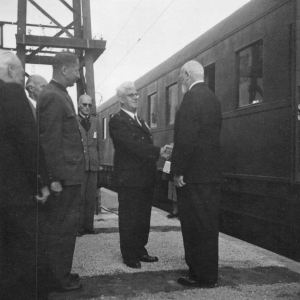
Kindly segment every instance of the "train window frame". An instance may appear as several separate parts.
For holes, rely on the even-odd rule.
[[[149,106],[148,113],[149,125],[150,129],[156,129],[158,126],[158,93],[156,92],[149,95],[148,96],[148,108]],[[152,100],[155,96],[156,98],[156,110],[155,114],[154,111],[151,109],[153,108],[152,104]],[[156,122],[155,123],[151,121],[153,121],[153,118]],[[155,124],[155,126],[152,125]]]
[[[107,117],[103,117],[102,122],[102,136],[103,140],[106,140],[107,138]]]
[[[264,43],[262,38],[236,51],[236,82],[237,104],[238,108],[243,108],[251,106],[260,104],[264,102],[263,87],[264,89]],[[244,87],[241,86],[241,59],[247,57],[248,54],[248,63],[247,68],[253,68],[255,71],[247,70],[244,66],[244,72],[258,72],[261,77],[257,77],[243,76],[248,79],[244,81]],[[249,81],[250,80],[256,79],[255,86],[256,84],[257,88],[254,94],[255,99],[251,100],[252,95],[249,93],[251,84]],[[249,61],[253,61],[253,48],[258,52],[259,58],[255,62],[250,65]],[[241,94],[242,93],[241,89],[244,88],[244,94],[246,94],[246,88],[250,95],[247,94],[247,97],[250,97],[248,101],[245,101]],[[242,57],[240,53],[244,53],[244,56]],[[258,84],[257,79],[260,79],[260,82]],[[249,52],[251,56],[249,59]],[[248,51],[248,53],[245,52]]]
[[[165,125],[168,126],[172,126],[174,125],[176,113],[179,107],[179,87],[178,82],[176,82],[171,84],[166,87],[166,95],[165,100],[166,98],[165,105]],[[175,106],[174,111],[173,118],[171,118],[170,114],[171,110],[170,111],[169,105],[170,89],[176,86],[177,90],[172,94],[176,95],[177,99],[177,102]],[[170,120],[172,119],[172,121]]]

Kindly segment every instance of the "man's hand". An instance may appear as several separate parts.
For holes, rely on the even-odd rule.
[[[52,182],[50,188],[54,195],[57,196],[58,196],[61,191],[62,191],[62,187],[60,182]]]
[[[165,145],[165,146],[161,148],[160,152],[160,156],[164,159],[167,160],[171,158],[172,153],[173,145]]]
[[[45,186],[41,188],[41,196],[38,195],[34,198],[36,198],[37,202],[44,204],[45,203],[47,199],[50,194],[50,192],[47,186]]]
[[[185,185],[186,184],[183,180],[183,176],[182,175],[178,176],[174,175],[174,183],[176,187],[181,187]]]

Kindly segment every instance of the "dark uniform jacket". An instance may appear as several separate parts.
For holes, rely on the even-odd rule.
[[[109,123],[109,129],[115,150],[114,159],[114,164],[113,181],[114,185],[119,186],[149,187],[154,186],[156,178],[156,161],[158,160],[160,152],[160,148],[153,145],[152,136],[144,120],[139,118],[142,126],[125,112],[121,110],[113,116]]]
[[[102,145],[100,135],[100,125],[99,121],[96,117],[92,116],[89,117],[90,123],[90,127],[89,131],[86,131],[80,122],[80,118],[77,114],[77,119],[79,126],[79,127],[81,134],[84,149],[85,165],[85,171],[97,171],[99,170],[101,155],[101,150],[102,152],[101,145]]]
[[[184,182],[196,183],[213,182],[219,182],[221,179],[220,163],[221,165],[220,148],[221,110],[220,102],[212,91],[203,83],[197,83],[184,95],[183,100],[176,114],[174,128],[174,147],[171,162],[171,171],[175,174],[184,176]]]
[[[13,201],[13,199],[7,199],[3,194],[10,191],[18,191],[33,196],[37,194],[37,189],[48,184],[48,180],[43,153],[38,144],[38,129],[24,90],[21,85],[14,83],[6,83],[0,80],[0,143],[1,147],[0,154],[0,195],[1,199],[0,204],[3,204],[2,200],[5,201]],[[14,203],[18,205],[29,204],[35,204],[35,201],[24,198],[25,203]],[[14,204],[12,203],[4,203],[5,204]]]
[[[76,115],[72,101],[65,87],[55,81],[51,80],[51,82],[45,87],[40,95],[38,109],[39,113],[40,133],[40,137],[42,145],[45,151],[47,166],[52,181],[60,181],[66,185],[74,185],[82,183],[84,174],[84,158],[83,147]]]

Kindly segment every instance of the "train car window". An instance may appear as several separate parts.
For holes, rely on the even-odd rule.
[[[215,64],[211,64],[205,67],[204,68],[204,81],[207,86],[214,92],[215,92]]]
[[[238,65],[238,78],[239,104],[239,108],[246,105],[258,103],[263,101],[263,45],[262,41],[259,41],[242,50],[237,53]]]
[[[157,126],[157,93],[153,93],[155,94],[150,95],[148,99],[149,103],[149,118],[150,128],[156,128]]]
[[[102,131],[103,129],[102,135],[103,139],[106,139],[107,137],[107,119],[105,116],[102,120]]]
[[[177,83],[167,87],[166,94],[166,125],[169,125],[174,124],[175,119],[175,115],[178,108],[178,85]]]

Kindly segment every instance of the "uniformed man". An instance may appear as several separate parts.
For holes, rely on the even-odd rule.
[[[120,243],[121,251],[124,263],[129,267],[134,268],[141,268],[140,261],[145,262],[156,262],[159,258],[149,255],[145,247],[148,241],[153,193],[156,175],[156,162],[160,156],[167,158],[166,152],[167,146],[162,148],[153,145],[152,136],[145,121],[137,116],[137,109],[139,96],[133,83],[131,82],[126,82],[117,87],[117,93],[121,106],[121,110],[113,116],[109,123],[110,134],[115,148],[113,182],[118,191],[119,211],[119,223]]]

